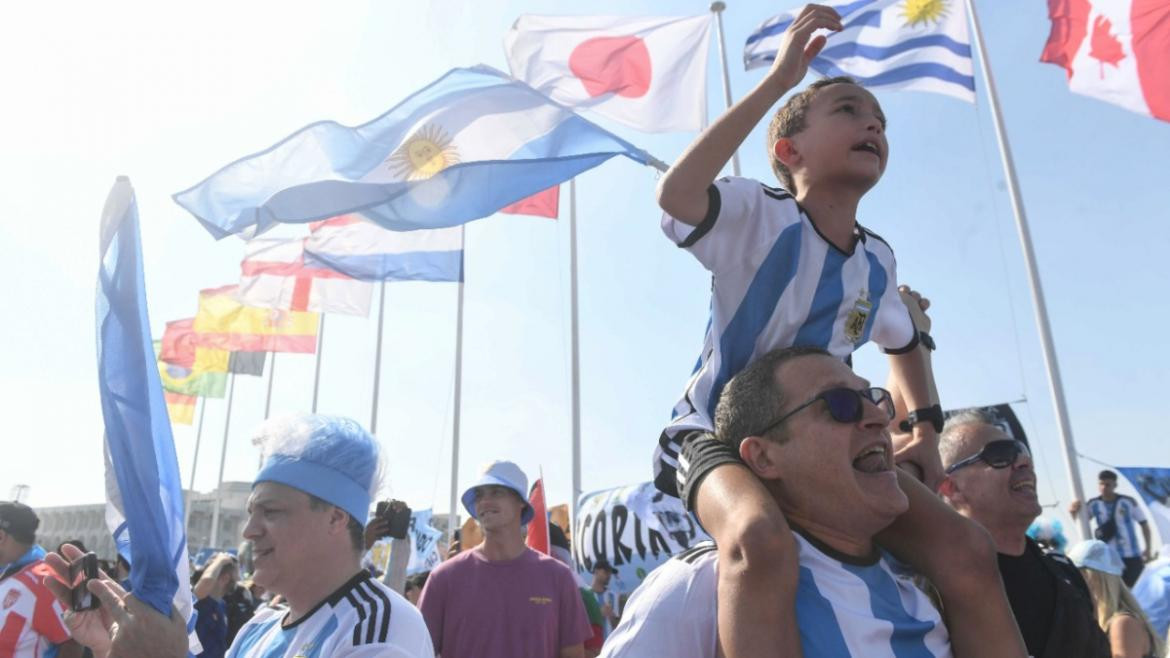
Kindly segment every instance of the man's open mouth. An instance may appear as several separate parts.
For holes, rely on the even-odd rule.
[[[854,458],[852,465],[854,469],[864,473],[879,473],[893,470],[893,465],[889,447],[885,442],[873,444],[864,449]]]

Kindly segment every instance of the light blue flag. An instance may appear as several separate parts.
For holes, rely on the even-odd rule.
[[[935,0],[931,2],[907,2],[903,0],[830,0],[826,4],[836,9],[842,18],[844,30],[827,34],[826,46],[810,64],[810,68],[825,76],[849,75],[866,87],[936,92],[972,102],[976,99],[968,24],[964,0]],[[777,15],[767,20],[747,38],[744,55],[745,69],[770,66],[774,60],[785,32],[802,9],[797,8]]]
[[[304,223],[356,212],[383,227],[395,230],[450,227],[490,215],[499,209],[566,180],[619,154],[646,165],[654,162],[648,154],[520,82],[488,66],[452,70],[373,121],[351,128],[329,121],[311,124],[266,150],[233,162],[193,187],[174,195],[175,201],[193,214],[217,239],[251,229],[261,233],[276,223]]]
[[[134,595],[167,616],[174,605],[189,623],[192,611],[182,490],[171,428],[157,368],[148,319],[137,209],[133,190],[126,176],[117,178],[101,214],[100,263],[96,301],[98,379],[105,429],[107,507],[106,518],[119,550],[132,564],[130,579]]]
[[[1150,513],[1151,520],[1159,535],[1163,544],[1170,544],[1170,468],[1148,467],[1118,467],[1117,470],[1126,477],[1138,492]]]

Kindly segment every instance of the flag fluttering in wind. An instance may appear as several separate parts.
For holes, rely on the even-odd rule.
[[[1160,467],[1118,467],[1117,469],[1135,487],[1150,513],[1149,515],[1164,545],[1170,543],[1170,468]],[[1136,536],[1133,540],[1136,547]]]
[[[164,391],[164,396],[167,408],[169,418],[173,424],[192,425],[194,418],[194,412],[197,396],[185,395]]]
[[[534,482],[529,495],[529,504],[533,507],[534,515],[527,527],[527,537],[526,542],[529,547],[546,555],[550,555],[550,539],[549,520],[542,476]]]
[[[396,230],[450,227],[490,215],[503,207],[563,181],[621,154],[645,165],[653,161],[645,152],[554,102],[527,85],[487,66],[452,70],[373,121],[354,128],[328,121],[311,124],[266,150],[232,162],[193,187],[173,195],[177,203],[192,213],[216,239],[248,230],[264,231],[277,223],[306,223],[355,212],[384,227]]]
[[[1144,115],[1170,122],[1170,3],[1163,0],[1048,0],[1051,31],[1040,61],[1058,65],[1066,69],[1070,91],[1105,101]]]
[[[700,131],[706,115],[706,88],[711,14],[696,16],[672,17],[586,16],[520,16],[505,37],[505,50],[512,75],[559,102],[577,109],[586,109],[643,132]]]
[[[836,9],[842,18],[844,30],[827,34],[826,46],[810,64],[810,68],[825,76],[850,75],[865,87],[936,92],[971,102],[975,101],[975,88],[966,10],[963,0],[939,0],[932,2],[906,2],[902,0],[835,0],[824,3]],[[802,9],[794,9],[768,19],[747,38],[744,55],[745,69],[771,66],[787,29]]]
[[[391,231],[363,219],[357,215],[343,215],[315,225],[312,233],[305,241],[305,261],[313,266],[329,268],[363,281],[463,281],[463,246],[462,227],[405,231]]]
[[[559,185],[557,185],[500,209],[500,213],[507,214],[529,215],[557,219],[559,212]]]
[[[317,330],[319,318],[316,313],[244,306],[239,299],[236,285],[200,291],[198,311],[193,322],[196,343],[201,346],[236,351],[314,353],[316,349]]]
[[[158,361],[157,366],[162,387],[165,391],[182,395],[213,398],[224,398],[226,393],[227,375],[226,371],[211,372],[207,371],[199,371]]]
[[[306,238],[283,239],[271,238],[254,238],[246,244],[238,295],[242,301],[250,306],[323,313],[336,313],[368,317],[372,298],[373,284],[353,278],[332,268],[307,261],[305,251]]]
[[[167,364],[184,368],[198,374],[207,373],[229,373],[230,351],[199,346],[197,337],[193,327],[194,317],[167,322],[158,352],[158,360]]]
[[[148,317],[136,201],[129,179],[120,176],[111,190],[102,213],[98,283],[96,302],[99,387],[105,430],[107,521],[120,553],[128,558],[133,567],[130,578],[135,596],[168,617],[173,607],[189,622],[192,611],[182,489],[169,417],[157,370]]]

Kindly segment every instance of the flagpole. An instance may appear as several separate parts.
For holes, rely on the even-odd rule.
[[[458,485],[461,415],[462,356],[463,346],[464,290],[464,271],[461,263],[457,297],[457,315],[453,403],[454,407],[453,416],[452,453],[450,487],[450,518],[448,524],[448,545],[453,544],[455,531],[459,528],[458,521]],[[461,230],[461,254],[465,248],[465,225]]]
[[[722,20],[722,13],[727,6],[722,0],[717,0],[710,5],[710,10],[715,16],[720,57],[722,68],[722,79],[726,106],[729,110],[732,105],[732,96],[730,84],[729,71]],[[735,176],[741,176],[740,162],[737,148],[732,157],[732,171]]]
[[[275,369],[276,357],[277,352],[269,352],[270,364],[264,415],[264,420],[267,420],[270,416],[271,404]]]
[[[377,421],[382,353],[384,317],[385,291],[385,281],[380,282],[379,307],[376,345],[375,366],[370,427],[370,433],[376,436],[377,430]]]
[[[184,523],[184,532],[188,527],[192,504],[192,499],[194,494],[195,476],[197,468],[203,425],[206,403],[206,397],[200,397],[200,410],[191,472],[190,474],[187,501],[185,508]]]
[[[575,525],[576,515],[576,505],[581,493],[580,399],[579,366],[578,288],[577,255],[576,202],[576,193],[575,178],[569,180],[570,226],[571,348],[571,382],[572,478],[571,525]]]
[[[234,383],[235,373],[230,373],[229,378],[229,389],[227,406],[218,478],[215,493],[215,502],[213,510],[212,525],[210,539],[210,548],[218,549],[219,520],[222,500],[221,491],[226,457],[227,445],[234,394]]]
[[[1076,500],[1084,501],[1083,489],[1076,457],[1076,451],[1065,400],[1058,362],[1053,344],[1043,291],[1036,264],[1034,251],[1009,144],[1006,136],[992,72],[987,59],[985,46],[973,0],[966,0],[988,97],[1004,170],[1028,275],[1038,329],[1064,455],[1064,459],[1073,495]],[[1086,514],[1082,511],[1075,519],[1083,539],[1091,538]]]
[[[318,404],[318,396],[321,367],[321,355],[323,348],[323,341],[326,313],[319,313],[318,339],[317,343],[316,356],[315,372],[311,412],[316,415]]]

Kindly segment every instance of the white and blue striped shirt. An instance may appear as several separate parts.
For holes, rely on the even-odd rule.
[[[712,430],[715,406],[723,388],[731,378],[759,356],[778,348],[793,346],[817,346],[846,361],[855,349],[870,340],[891,352],[907,351],[917,345],[917,335],[908,312],[898,294],[894,252],[882,238],[858,225],[854,245],[850,252],[843,252],[822,236],[807,214],[789,193],[748,178],[722,178],[709,188],[709,213],[695,228],[664,214],[661,227],[672,241],[691,252],[713,276],[711,314],[700,358],[656,450],[655,481],[662,482],[678,468],[679,436],[689,430]]]
[[[942,658],[952,656],[947,628],[925,594],[914,585],[911,575],[898,572],[885,556],[864,563],[845,556],[832,556],[797,533],[800,571],[796,599],[796,613],[804,656],[826,658]],[[670,656],[674,658],[715,658],[717,635],[717,550],[711,542],[705,542],[659,566],[638,586],[622,611],[622,621],[605,643],[602,658],[641,658],[649,656]]]
[[[226,654],[226,658],[372,658],[376,656],[390,658],[434,658],[431,638],[420,612],[404,598],[363,570],[300,620],[287,626],[282,623],[288,610],[265,607],[241,628]]]
[[[1098,527],[1107,522],[1112,518],[1115,522],[1117,531],[1114,537],[1107,542],[1123,558],[1135,558],[1143,555],[1134,523],[1143,523],[1147,521],[1145,514],[1135,499],[1125,495],[1119,495],[1111,502],[1107,502],[1100,497],[1090,499],[1087,506],[1090,514]]]

